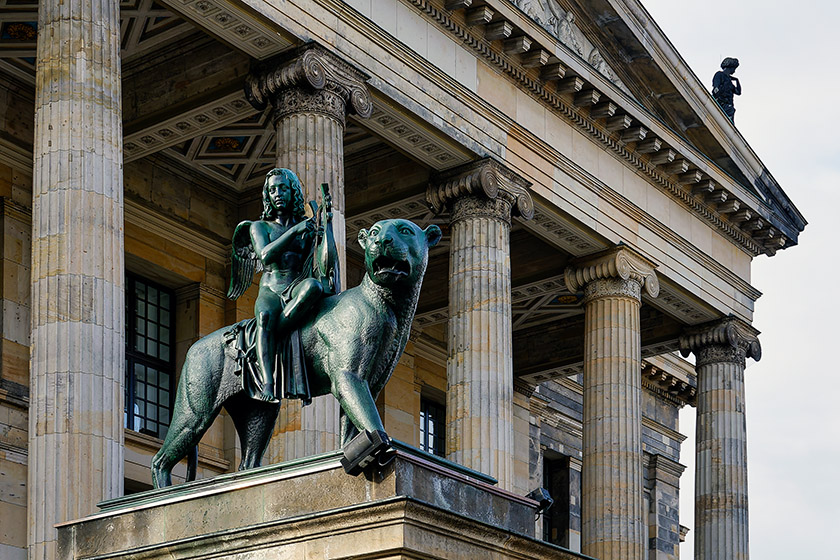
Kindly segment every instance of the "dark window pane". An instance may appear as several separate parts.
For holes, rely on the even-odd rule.
[[[174,320],[172,313],[174,298],[171,293],[128,274],[131,290],[126,319],[127,331],[127,349],[125,411],[126,423],[146,434],[164,437],[171,418],[170,407],[174,350],[170,344]]]

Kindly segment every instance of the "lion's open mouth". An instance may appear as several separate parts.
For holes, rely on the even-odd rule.
[[[410,265],[407,261],[395,259],[384,255],[378,257],[373,261],[372,266],[374,274],[389,274],[397,276],[408,276],[410,273]]]

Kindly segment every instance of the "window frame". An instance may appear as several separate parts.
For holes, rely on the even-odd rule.
[[[176,304],[174,291],[144,277],[126,271],[125,314],[126,319],[125,368],[125,404],[124,408],[125,428],[145,435],[161,439],[161,429],[162,425],[169,429],[176,385],[175,372],[175,312]],[[137,330],[136,283],[139,281],[147,287],[151,287],[169,296],[169,335],[167,343],[169,347],[169,361],[135,350]],[[166,373],[169,377],[168,389],[169,400],[168,404],[169,418],[167,422],[161,422],[159,413],[155,421],[159,429],[154,433],[144,426],[138,430],[134,430],[135,417],[134,405],[136,401],[136,375],[135,368],[137,364],[152,368],[161,373]],[[160,411],[164,406],[159,402],[155,404]],[[159,389],[163,388],[159,383],[154,386]],[[142,422],[146,420],[146,415],[140,417]],[[156,323],[160,326],[159,317]],[[143,401],[149,402],[144,397]],[[158,341],[164,340],[158,337]]]
[[[446,450],[445,448],[446,440],[445,435],[446,407],[435,399],[431,399],[425,396],[421,396],[420,403],[419,430],[419,446],[422,451],[441,457],[445,457]],[[430,416],[435,420],[435,430],[432,435],[433,439],[431,449],[427,446],[428,438],[428,427],[430,415],[430,411],[436,412]],[[439,443],[439,449],[435,449],[435,443]]]

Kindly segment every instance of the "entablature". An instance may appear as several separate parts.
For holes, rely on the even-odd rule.
[[[633,167],[651,182],[687,207],[697,216],[730,239],[749,254],[773,253],[795,239],[796,235],[774,219],[772,209],[729,177],[724,171],[650,114],[630,96],[507,0],[485,0],[442,3],[437,0],[403,0],[423,14],[445,33],[504,74],[583,133]],[[337,6],[335,0],[316,0],[319,4],[336,13],[349,13],[348,5]],[[277,43],[288,43],[288,36],[277,34]],[[253,1],[253,8],[268,13],[272,10],[261,10],[261,2]],[[289,33],[304,33],[303,29],[285,29]],[[195,23],[209,29],[208,23],[193,19]],[[349,23],[358,24],[357,18]]]
[[[482,0],[481,4],[461,2],[440,6],[437,0],[407,0],[457,39],[470,47],[482,58],[503,72],[578,129],[646,176],[648,180],[678,199],[706,222],[722,232],[750,254],[773,254],[790,241],[796,242],[796,232],[788,230],[774,218],[772,209],[753,193],[746,190],[694,147],[649,113],[629,95],[581,59],[578,55],[536,23],[504,0]],[[491,11],[493,16],[476,21],[471,18],[472,10]],[[495,32],[500,22],[508,23],[501,37]],[[534,54],[544,50],[547,56],[538,57],[540,64],[534,67]],[[511,48],[509,40],[521,38],[518,48]]]

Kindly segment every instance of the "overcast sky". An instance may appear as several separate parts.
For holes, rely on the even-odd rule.
[[[840,417],[837,348],[840,342],[835,331],[840,317],[840,252],[836,238],[840,206],[840,150],[838,146],[838,95],[840,91],[840,2],[807,0],[793,3],[773,0],[642,0],[649,12],[707,88],[723,57],[738,57],[741,64],[735,75],[740,78],[744,93],[735,99],[737,127],[808,221],[798,246],[779,252],[774,258],[759,257],[754,260],[752,284],[764,293],[756,305],[754,324],[761,331],[762,359],[757,363],[749,360],[746,374],[751,557],[758,560],[840,557],[837,540],[840,523]],[[683,448],[682,462],[690,467],[682,478],[682,523],[693,528],[694,409],[686,408],[681,413],[681,431],[690,435]],[[693,531],[681,550],[681,558],[693,558]]]

